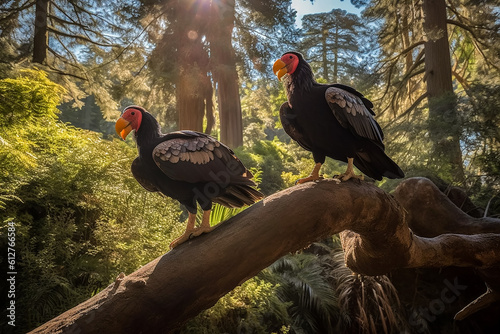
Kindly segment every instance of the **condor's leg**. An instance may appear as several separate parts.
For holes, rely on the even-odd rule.
[[[213,230],[213,227],[210,226],[210,218],[211,210],[204,210],[201,225],[193,231],[192,235],[194,236],[198,236],[204,233],[207,233]]]
[[[309,176],[301,179],[296,180],[296,184],[301,184],[306,182],[313,181],[321,179],[323,179],[323,177],[319,175],[320,167],[321,169],[322,163],[317,162],[313,170]]]
[[[188,240],[193,234],[195,230],[196,217],[196,213],[193,213],[189,212],[188,220],[185,232],[179,237],[173,241],[170,245],[171,250],[172,249]]]
[[[339,179],[342,181],[346,181],[352,178],[358,179],[360,180],[364,180],[364,176],[362,174],[360,175],[355,174],[354,171],[354,167],[353,162],[354,158],[348,158],[348,163],[346,171],[342,174],[334,177],[337,179]]]
[[[326,157],[324,154],[316,152],[312,152],[315,163],[316,163],[311,173],[308,177],[300,179],[296,181],[296,184],[299,184],[311,181],[314,181],[319,180],[324,178],[318,174],[321,168],[322,164],[324,164]]]

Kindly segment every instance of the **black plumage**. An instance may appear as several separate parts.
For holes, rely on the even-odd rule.
[[[313,180],[319,178],[318,171],[327,156],[337,160],[348,162],[348,171],[339,178],[345,180],[355,176],[352,171],[352,164],[369,177],[379,180],[383,177],[394,178],[403,178],[404,174],[397,164],[385,154],[383,141],[384,137],[382,130],[374,118],[373,104],[360,93],[349,86],[338,84],[320,84],[315,81],[311,68],[300,53],[290,52],[285,54],[275,62],[273,69],[277,76],[283,79],[288,99],[280,108],[280,118],[285,131],[301,146],[312,153],[317,166],[309,178],[299,180],[299,182]]]
[[[153,116],[141,107],[135,106],[126,107],[116,126],[116,130],[124,139],[131,130],[135,130],[135,137],[137,144],[139,156],[134,160],[131,167],[132,173],[138,182],[147,190],[153,192],[159,192],[178,201],[186,207],[190,214],[187,231],[183,236],[185,240],[173,244],[172,248],[188,239],[192,235],[197,235],[210,230],[209,215],[205,214],[202,224],[203,230],[194,229],[194,222],[198,203],[205,212],[210,212],[213,202],[229,207],[241,207],[245,205],[250,205],[261,199],[263,195],[255,188],[255,183],[251,180],[253,176],[245,167],[230,148],[208,135],[193,131],[178,131],[165,134],[161,133],[159,124]]]

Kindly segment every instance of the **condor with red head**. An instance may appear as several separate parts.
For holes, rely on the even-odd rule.
[[[300,146],[312,152],[316,164],[310,176],[296,181],[300,183],[320,179],[319,171],[327,156],[348,163],[347,169],[344,174],[337,176],[342,182],[352,178],[363,178],[363,176],[354,174],[353,165],[369,177],[379,180],[383,177],[392,178],[403,178],[404,174],[397,164],[384,153],[383,134],[382,130],[374,118],[373,104],[360,93],[351,87],[339,84],[320,84],[315,81],[312,70],[301,54],[296,52],[287,52],[273,64],[273,71],[284,84],[288,99],[280,108],[280,119],[285,130]]]
[[[210,213],[213,202],[229,207],[241,207],[245,205],[250,205],[263,198],[262,194],[254,188],[256,184],[251,180],[252,174],[245,167],[230,148],[213,138],[205,134],[193,131],[178,131],[165,134],[161,133],[160,126],[154,117],[142,107],[136,106],[130,106],[125,109],[115,125],[116,131],[124,140],[130,132],[134,131],[139,155],[133,162],[131,168],[133,176],[145,189],[151,192],[159,192],[178,201],[186,207],[189,213],[186,232],[169,245],[173,248],[192,237],[211,231],[210,220]],[[200,227],[195,228],[197,203],[203,208],[203,218]]]

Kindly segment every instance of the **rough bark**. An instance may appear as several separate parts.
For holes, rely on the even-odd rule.
[[[221,0],[212,2],[211,13],[211,30],[209,36],[212,67],[213,76],[217,84],[217,92],[219,108],[220,128],[220,140],[232,148],[243,145],[243,132],[241,108],[239,92],[239,81],[236,66],[236,56],[232,44],[232,36],[235,18],[235,0]]]
[[[448,40],[446,4],[445,0],[423,0],[424,21],[423,25],[426,37],[425,46],[425,78],[427,89],[427,94],[429,102],[429,135],[433,143],[434,154],[439,160],[434,163],[438,165],[444,165],[451,169],[451,174],[456,176],[458,182],[463,183],[464,177],[460,144],[460,129],[456,107],[456,98],[454,94],[452,81],[450,48]]]
[[[208,70],[209,57],[207,52],[204,48],[202,38],[206,28],[208,9],[203,7],[200,1],[193,2],[183,1],[178,1],[175,6],[176,12],[175,37],[175,41],[177,45],[177,61],[176,100],[178,115],[178,128],[181,130],[192,130],[203,132],[203,120],[206,112],[209,122],[212,115],[212,92],[211,81],[207,74]]]
[[[48,0],[37,0],[36,2],[34,35],[33,58],[33,62],[41,64],[45,63],[47,57],[48,37],[48,30],[47,26],[48,14]]]
[[[446,93],[453,92],[451,69],[451,60],[447,29],[447,24],[446,5],[445,0],[423,0],[424,22],[424,30],[426,35],[425,50],[426,61],[425,64],[427,88],[430,98],[439,97]]]
[[[322,54],[322,58],[323,78],[327,81],[325,82],[330,82],[329,73],[328,59],[327,50],[327,40],[329,32],[329,31],[325,25],[323,25],[322,30],[321,36]],[[338,82],[335,79],[334,82]]]
[[[335,28],[334,43],[335,47],[334,52],[334,59],[333,78],[333,82],[338,82],[338,68],[339,48],[339,26],[338,22],[335,22]]]
[[[97,295],[36,329],[31,333],[168,333],[201,311],[213,305],[219,298],[287,253],[299,250],[313,242],[340,232],[347,265],[356,272],[369,275],[380,275],[400,267],[436,267],[449,266],[476,267],[490,273],[498,273],[500,264],[500,221],[474,219],[458,213],[459,209],[451,204],[428,179],[408,179],[401,184],[395,194],[397,199],[372,185],[353,181],[338,184],[331,180],[303,184],[285,190],[268,197],[229,220],[220,224],[213,232],[188,241],[129,275],[119,279]],[[457,230],[471,232],[467,234],[445,234],[430,238],[417,236],[408,228],[408,224],[442,225],[456,233],[452,226],[457,221]]]

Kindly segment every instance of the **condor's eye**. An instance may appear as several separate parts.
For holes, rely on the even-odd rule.
[[[293,56],[289,56],[289,59],[293,59]]]
[[[131,112],[132,117],[134,114],[135,116],[135,112]]]

